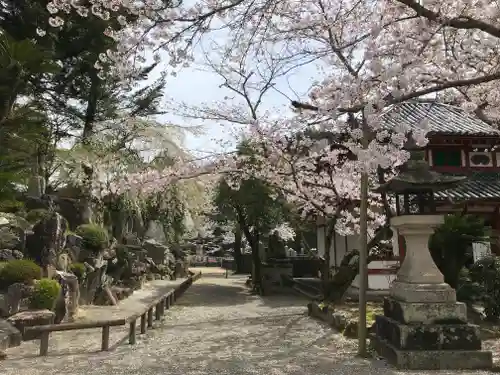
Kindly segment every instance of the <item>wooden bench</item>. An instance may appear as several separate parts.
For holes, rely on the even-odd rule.
[[[198,280],[201,276],[201,271],[200,273],[190,276],[177,287],[163,295],[156,298],[147,305],[140,313],[134,314],[124,319],[118,319],[105,321],[53,324],[27,327],[26,330],[34,331],[41,334],[40,339],[40,356],[46,356],[48,352],[49,337],[51,332],[65,331],[96,328],[102,328],[102,333],[101,350],[105,351],[109,350],[109,337],[110,327],[115,326],[121,326],[129,324],[129,331],[128,338],[129,344],[134,345],[136,342],[136,331],[137,319],[140,319],[140,334],[147,333],[147,329],[153,327],[153,314],[155,320],[160,320],[166,310],[170,308],[181,295],[191,286],[194,281]]]
[[[97,328],[102,328],[101,350],[105,351],[109,349],[109,337],[110,327],[115,326],[122,326],[126,324],[126,319],[115,319],[115,320],[88,322],[82,322],[68,323],[44,325],[29,327],[25,330],[34,331],[40,334],[40,356],[46,356],[48,352],[49,337],[51,332],[55,332]]]

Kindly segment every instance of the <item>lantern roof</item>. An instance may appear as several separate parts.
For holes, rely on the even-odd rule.
[[[428,163],[424,159],[424,151],[420,150],[412,150],[410,159],[401,169],[401,173],[379,187],[376,191],[383,192],[389,192],[400,193],[409,192],[413,193],[433,191],[439,191],[449,189],[455,187],[467,178],[466,176],[447,175],[434,171],[430,170]]]

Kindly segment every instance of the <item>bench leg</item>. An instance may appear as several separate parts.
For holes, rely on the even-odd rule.
[[[141,315],[140,330],[141,334],[142,334],[146,333],[147,327],[146,329],[147,325],[146,313],[145,313]]]
[[[135,320],[130,323],[129,332],[129,344],[132,345],[136,344],[136,322]]]
[[[152,328],[153,326],[153,310],[151,307],[148,311],[147,319],[148,321],[148,328]]]
[[[105,326],[102,330],[102,337],[101,350],[103,351],[107,351],[109,348],[109,340],[110,328],[109,326]]]
[[[41,333],[40,342],[40,356],[47,356],[48,352],[49,338],[50,332],[46,331]]]
[[[157,303],[155,307],[155,318],[156,320],[160,320],[161,318],[161,309],[160,304],[162,303]]]

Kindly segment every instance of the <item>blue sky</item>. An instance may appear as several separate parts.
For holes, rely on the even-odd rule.
[[[185,68],[175,77],[168,77],[165,95],[192,106],[200,105],[205,102],[212,102],[216,105],[225,105],[224,97],[229,94],[229,90],[219,87],[222,81],[216,74],[204,71],[196,66]],[[304,100],[317,72],[316,67],[306,66],[295,71],[285,79],[281,79],[276,82],[276,87],[282,94],[274,90],[268,92],[263,103],[262,109],[270,110],[274,113],[290,112],[290,102],[287,97]],[[216,141],[222,139],[231,140],[229,126],[210,121],[204,122],[205,135],[200,136],[188,135],[186,139],[186,147],[191,150],[221,152],[225,150]],[[173,113],[169,115],[165,115],[159,118],[162,122],[187,125],[192,124],[194,120],[180,118]]]

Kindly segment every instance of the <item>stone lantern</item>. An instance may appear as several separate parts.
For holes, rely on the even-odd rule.
[[[428,248],[428,241],[435,228],[444,222],[444,216],[437,214],[434,192],[455,187],[466,177],[450,176],[431,171],[423,157],[423,151],[412,151],[412,156],[399,175],[380,187],[379,191],[395,196],[396,204],[396,214],[389,223],[406,239],[406,254],[395,280],[391,285],[389,297],[384,300],[384,316],[378,316],[376,320],[376,332],[371,341],[378,353],[400,368],[420,370],[431,369],[476,369],[492,367],[492,352],[481,351],[481,343],[478,326],[467,324],[467,312],[465,303],[456,302],[456,291],[444,282],[444,277],[435,264]]]

